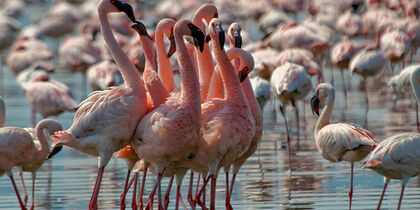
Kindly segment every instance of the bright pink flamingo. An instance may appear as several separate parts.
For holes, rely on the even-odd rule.
[[[97,200],[104,170],[113,153],[128,145],[136,128],[137,122],[143,117],[147,110],[146,99],[146,94],[143,82],[137,70],[124,53],[114,38],[112,31],[107,18],[107,13],[118,12],[125,12],[134,23],[135,19],[131,6],[124,2],[117,0],[101,0],[98,5],[98,12],[102,33],[105,40],[115,61],[120,68],[125,84],[117,87],[113,87],[103,91],[96,91],[80,104],[78,111],[76,112],[72,126],[66,131],[56,133],[53,144],[56,146],[65,145],[72,147],[82,152],[99,157],[99,170],[95,185],[89,205],[89,209],[97,209]]]
[[[137,129],[132,141],[132,144],[138,154],[139,158],[151,163],[155,167],[155,171],[158,175],[157,181],[151,195],[152,198],[158,187],[159,200],[159,209],[162,209],[160,184],[161,178],[167,167],[176,166],[185,160],[192,159],[196,146],[196,141],[198,140],[201,120],[200,112],[201,108],[198,78],[192,62],[185,45],[183,36],[186,35],[194,37],[200,50],[203,50],[204,41],[204,35],[198,27],[188,20],[181,20],[176,23],[174,27],[174,33],[178,56],[178,61],[180,66],[181,82],[181,90],[180,94],[172,94],[166,101],[142,118],[138,124]],[[148,207],[152,204],[153,200],[149,199]]]
[[[60,82],[52,80],[46,81],[42,81],[36,80],[29,83],[24,91],[27,99],[31,107],[32,113],[31,118],[32,124],[35,128],[36,122],[36,113],[40,113],[44,119],[50,116],[56,116],[66,111],[73,112],[77,110],[78,104],[74,100],[71,92],[69,88],[64,84]]]
[[[203,53],[196,53],[198,64],[199,75],[200,87],[201,100],[202,104],[206,99],[211,79],[214,69],[214,64],[210,49],[208,45],[209,44],[205,44]],[[203,20],[203,18],[206,22],[208,24],[212,18],[218,17],[218,13],[217,9],[214,5],[210,4],[205,4],[196,10],[193,19],[193,23],[199,27],[202,31],[206,33],[206,29]]]
[[[90,87],[93,91],[100,90],[104,90],[112,86],[117,86],[123,83],[123,79],[121,73],[118,69],[118,67],[113,61],[109,60],[103,60],[98,63],[91,66],[87,69],[87,81]]]
[[[173,70],[172,70],[169,58],[175,51],[175,46],[172,42],[174,41],[173,32],[173,28],[176,22],[171,19],[162,19],[156,27],[155,38],[157,57],[158,72],[159,78],[167,90],[168,92],[172,92],[175,88],[173,74]],[[164,34],[171,40],[171,44],[170,48],[167,54],[164,44]]]
[[[22,209],[26,209],[25,205],[23,204],[13,178],[11,170],[16,166],[22,167],[24,171],[32,171],[32,202],[31,209],[34,209],[34,196],[35,172],[42,164],[46,159],[50,151],[50,147],[47,138],[43,132],[45,128],[51,134],[62,129],[61,124],[55,120],[49,119],[45,119],[36,125],[35,133],[32,129],[25,129],[17,127],[6,127],[0,128],[0,166],[1,164],[0,174],[7,173],[11,180]],[[36,141],[33,140],[38,140],[39,144],[38,146]],[[33,137],[34,134],[36,138]]]
[[[367,156],[374,148],[378,143],[366,129],[357,124],[339,123],[330,124],[330,120],[335,99],[335,89],[330,85],[322,82],[316,89],[316,94],[312,97],[311,102],[312,110],[319,116],[319,107],[320,103],[325,104],[325,106],[316,124],[314,133],[316,145],[318,150],[324,158],[332,162],[346,161],[351,163],[351,185],[349,193],[349,210],[351,206],[353,194],[353,169],[354,163],[361,160]]]
[[[289,163],[290,165],[290,138],[288,129],[288,125],[286,115],[286,105],[291,103],[295,110],[297,124],[298,136],[298,145],[300,140],[299,131],[299,113],[296,101],[302,99],[313,89],[311,80],[304,67],[300,65],[288,62],[285,63],[285,64],[276,68],[273,73],[270,81],[273,88],[274,92],[281,102],[280,109],[285,121],[287,139]]]
[[[201,113],[202,117],[201,134],[198,146],[199,147],[197,155],[192,164],[191,169],[202,173],[204,177],[209,174],[197,198],[202,194],[209,179],[211,179],[211,188],[210,209],[215,209],[215,203],[216,181],[219,169],[223,167],[227,169],[234,161],[237,158],[245,153],[249,147],[251,138],[255,135],[255,124],[246,97],[241,88],[237,74],[223,48],[224,41],[224,33],[219,19],[213,18],[210,22],[209,32],[212,40],[212,49],[219,67],[225,91],[225,96],[223,99],[215,98],[208,101],[203,104]]]
[[[401,185],[402,185],[400,197],[397,210],[400,210],[402,202],[404,190],[409,179],[420,174],[420,154],[418,150],[420,147],[420,133],[402,133],[390,137],[381,142],[372,152],[367,161],[363,162],[361,167],[371,169],[383,176],[384,176],[384,185],[377,209],[379,210],[388,184],[391,179],[397,179],[401,180]]]

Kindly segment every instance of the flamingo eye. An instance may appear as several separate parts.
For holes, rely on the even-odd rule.
[[[113,0],[111,0],[111,4],[114,4],[116,2]]]
[[[192,28],[193,27],[191,23],[187,25],[189,26],[187,27]]]

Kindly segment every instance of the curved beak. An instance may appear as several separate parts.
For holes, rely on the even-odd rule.
[[[241,82],[242,82],[247,78],[248,74],[248,68],[246,67],[244,68],[238,72],[238,77],[240,81]]]
[[[152,40],[152,38],[150,37],[144,24],[140,22],[136,21],[137,22],[130,27],[137,31],[140,36],[145,36]]]
[[[176,43],[174,37],[174,35],[173,32],[169,38],[170,43],[170,47],[168,51],[167,58],[170,58],[176,51]]]
[[[219,45],[221,48],[222,49],[224,48],[225,40],[225,34],[221,25],[217,25],[216,24],[215,29],[218,34],[219,40]]]
[[[235,31],[232,35],[234,40],[234,44],[235,48],[241,48],[242,44],[242,38],[239,32]]]
[[[190,27],[192,35],[192,36],[195,40],[194,44],[195,44],[196,47],[200,49],[200,52],[203,52],[204,49],[205,37],[204,33],[196,26],[194,25],[191,26],[193,27]]]
[[[315,94],[311,99],[311,103],[312,113],[317,115],[318,117],[319,115],[319,106],[320,102],[318,96],[318,94]]]
[[[137,22],[135,18],[134,12],[132,6],[129,4],[123,1],[119,0],[114,0],[112,4],[120,10],[120,11],[125,13],[130,19],[133,23]]]
[[[62,150],[63,146],[61,145],[59,146],[54,146],[52,151],[50,153],[47,158],[47,160],[51,158],[56,154]]]

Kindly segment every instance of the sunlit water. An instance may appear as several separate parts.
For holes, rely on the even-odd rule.
[[[310,112],[309,95],[305,102],[305,112],[302,111],[303,105],[299,102],[301,117],[300,143],[298,146],[294,111],[290,107],[287,111],[290,122],[292,141],[291,168],[290,172],[287,155],[284,119],[278,110],[279,101],[275,105],[269,100],[264,110],[264,135],[258,151],[247,161],[238,174],[232,197],[232,204],[235,209],[347,209],[350,180],[350,164],[345,162],[331,163],[321,157],[315,146],[313,131],[317,117]],[[336,102],[332,122],[351,122],[363,125],[380,141],[389,136],[402,132],[415,131],[415,110],[410,96],[399,102],[396,111],[392,110],[393,105],[389,90],[377,78],[369,82],[369,111],[366,116],[365,92],[359,90],[359,78],[352,78],[351,89],[348,93],[348,105],[346,110],[342,90],[342,85],[338,69],[334,70],[336,93]],[[65,149],[45,164],[37,171],[35,209],[87,209],[97,172],[97,158],[86,155],[69,148]],[[6,126],[30,127],[30,107],[23,94],[16,84],[14,77],[4,65],[3,55],[4,95],[7,111]],[[383,177],[368,169],[361,169],[358,162],[355,166],[353,209],[375,209],[383,186]],[[99,208],[104,209],[118,209],[120,196],[126,174],[126,164],[122,159],[113,158],[106,168],[99,197]],[[20,209],[17,199],[8,177],[3,175],[0,179],[0,209]],[[81,74],[71,74],[60,68],[51,77],[68,85],[74,93],[76,100],[80,101],[82,93],[81,84],[86,81]],[[420,194],[419,185],[416,178],[409,182],[404,195],[402,209],[420,209]],[[389,186],[382,205],[384,209],[393,209],[397,207],[400,190],[400,181],[393,180]],[[221,172],[217,181],[216,201],[217,209],[224,209],[225,181],[225,174]],[[67,128],[71,125],[74,113],[65,113],[56,118]],[[143,200],[147,203],[147,195],[152,189],[155,178],[151,174],[147,179],[145,196]],[[186,175],[181,191],[185,201],[187,197],[189,174]],[[30,193],[31,179],[29,173],[24,173],[25,182]],[[131,189],[127,197],[127,207],[131,208]],[[331,81],[329,67],[326,67],[326,81]],[[166,191],[168,179],[164,179],[162,191]],[[174,193],[172,193],[170,208],[174,208]],[[15,177],[22,194],[22,188],[16,172]],[[23,21],[29,21],[24,16]],[[278,108],[275,113],[273,107]]]

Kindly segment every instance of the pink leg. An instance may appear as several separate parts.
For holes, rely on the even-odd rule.
[[[135,172],[134,177],[134,186],[132,198],[132,202],[131,205],[133,210],[137,210],[136,195],[137,188],[138,178],[138,172]]]
[[[298,140],[298,144],[297,142],[298,146],[300,142],[300,129],[299,116],[299,112],[298,107],[295,101],[293,99],[292,101],[292,105],[295,109],[295,114],[297,126],[297,130],[298,136],[297,134]]]
[[[139,203],[138,205],[139,209],[143,210],[143,196],[145,183],[147,172],[147,168],[146,168],[143,173],[142,183],[138,198],[139,199]]]
[[[378,204],[377,210],[381,210],[380,209],[383,199],[384,195],[389,181],[387,181],[389,180],[385,181],[382,193]]]
[[[351,163],[351,185],[349,193],[349,200],[350,198],[349,203],[349,210],[351,210],[352,199],[353,195],[353,173],[354,165],[355,164]]]
[[[149,196],[149,199],[147,205],[145,209],[147,210],[149,209],[153,209],[154,195],[158,186],[158,182],[156,182],[152,191]]]
[[[34,208],[35,192],[35,172],[32,172],[32,201],[30,210],[33,210]]]
[[[21,182],[23,186],[24,196],[24,203],[25,207],[27,205],[28,197],[27,191],[25,185],[23,177],[23,172],[19,172],[18,174],[20,178]]]
[[[202,201],[205,205],[206,202],[206,185],[203,185]],[[205,179],[203,176],[203,184],[205,180]]]
[[[129,189],[128,182],[129,182],[131,170],[127,170],[127,174],[126,176],[125,183],[123,191],[120,196],[120,208],[121,210],[126,208],[126,204],[125,203],[126,199],[126,195]],[[130,185],[131,187],[131,182]]]
[[[292,172],[291,163],[291,155],[290,142],[290,138],[289,134],[287,121],[285,112],[285,108],[284,106],[280,106],[280,110],[283,116],[285,123],[287,139],[288,154],[289,168]]]
[[[22,210],[24,210],[22,209],[26,210],[26,208],[23,203],[20,196],[19,192],[17,188],[14,180],[12,175],[10,173],[9,178],[10,178],[14,189],[20,205]]]
[[[99,168],[98,175],[95,184],[94,188],[89,205],[89,209],[91,210],[91,209],[95,210],[98,209],[97,205],[97,201],[99,193],[101,183],[103,175],[104,169],[105,167],[103,166]]]
[[[204,180],[203,185],[200,191],[196,197],[195,200],[199,206],[203,209],[207,209],[205,205],[205,202],[203,202],[199,199],[202,193],[205,193],[205,188],[208,183],[209,179],[210,181],[210,176],[209,176]]]
[[[170,200],[170,195],[171,187],[173,182],[174,176],[172,176],[168,184],[168,187],[165,195],[164,208],[164,209],[168,209],[169,204]]]
[[[231,199],[232,194],[235,180],[236,178],[236,174],[237,173],[233,174],[232,178],[231,183],[229,194],[229,199]]]
[[[403,185],[402,186],[400,197],[398,206],[397,210],[400,210],[402,202],[404,191],[406,185],[405,184]]]
[[[226,209],[227,209],[231,210],[232,208],[231,204],[230,203],[230,195],[229,191],[230,193],[229,182],[229,174],[230,173],[226,172],[226,194],[225,205]]]
[[[180,184],[178,187],[177,185],[176,198],[176,205],[175,209],[177,210],[178,208],[178,203],[180,200],[182,207],[183,205],[184,210],[187,210],[187,208],[182,198],[182,196],[180,192],[180,186],[181,188]]]
[[[216,179],[215,175],[211,175],[211,189],[210,206],[210,210],[215,210],[215,203],[216,187]]]
[[[419,108],[417,100],[416,101],[416,119],[417,131],[420,132],[420,129],[419,116],[418,114]]]
[[[162,207],[161,192],[161,184],[162,174],[164,173],[160,173],[159,175],[158,173],[158,181],[157,179],[158,183],[158,208],[159,210],[163,209]]]
[[[193,186],[194,172],[192,171],[190,171],[190,180],[189,185],[188,198],[187,198],[191,208],[194,209],[195,205],[194,206],[194,201],[192,197],[192,190]]]

